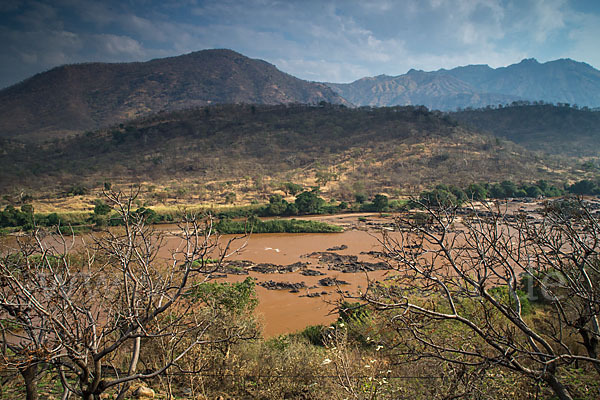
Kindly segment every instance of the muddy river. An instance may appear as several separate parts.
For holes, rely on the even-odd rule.
[[[285,266],[299,262],[304,265],[299,271],[280,273],[263,273],[251,271],[244,275],[228,274],[226,278],[217,278],[217,281],[241,281],[250,276],[257,281],[256,289],[259,302],[257,313],[262,323],[265,337],[299,331],[309,325],[326,324],[335,320],[337,316],[334,311],[335,303],[344,296],[356,295],[361,288],[366,288],[368,279],[382,279],[391,271],[379,270],[369,272],[368,276],[363,272],[346,272],[330,269],[330,264],[319,255],[306,256],[315,253],[323,252],[338,254],[342,256],[356,256],[359,262],[377,263],[383,261],[364,253],[381,251],[381,245],[378,241],[378,230],[381,223],[390,223],[391,219],[385,220],[376,215],[365,214],[355,215],[312,217],[319,220],[344,226],[346,231],[339,233],[315,234],[252,234],[240,252],[231,256],[228,260],[243,260],[255,264],[267,263]],[[292,291],[288,289],[270,290],[259,284],[267,281],[293,283],[303,282],[305,287]],[[325,278],[330,278],[346,282],[347,284],[324,286],[319,281]],[[173,248],[180,239],[173,236],[168,239],[167,248]],[[309,277],[300,273],[306,269],[318,271],[319,275]],[[176,229],[176,226],[163,226],[164,230]],[[227,241],[232,236],[224,235],[221,242]]]
[[[245,247],[239,252],[231,256],[228,260],[237,261],[237,272],[243,269],[244,275],[229,271],[221,271],[217,281],[239,282],[249,276],[257,281],[256,289],[259,302],[256,313],[262,322],[264,335],[268,337],[303,330],[307,325],[328,324],[336,319],[335,304],[344,296],[357,295],[360,290],[367,287],[367,280],[381,280],[394,272],[384,268],[382,260],[375,257],[374,253],[382,251],[382,247],[378,240],[381,236],[382,229],[386,229],[392,222],[392,217],[383,218],[378,214],[347,214],[343,215],[305,217],[301,219],[313,219],[342,226],[345,230],[340,233],[318,234],[252,234]],[[165,256],[182,241],[172,233],[180,229],[175,225],[160,225],[156,227],[166,234]],[[282,272],[255,268],[258,264],[268,264],[282,266],[297,265]],[[357,267],[348,272],[346,266],[356,266],[367,263],[373,267],[368,276]],[[224,235],[221,242],[227,241],[231,236]],[[523,204],[516,204],[511,207],[523,207]],[[345,282],[337,285],[335,280]],[[336,258],[343,260],[336,264]]]

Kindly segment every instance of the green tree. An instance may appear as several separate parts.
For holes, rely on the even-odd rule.
[[[375,210],[379,212],[384,211],[388,209],[388,197],[384,195],[380,194],[376,194],[373,201],[373,206]]]
[[[60,224],[60,219],[57,213],[52,213],[47,216],[47,225],[51,226],[55,226]]]
[[[298,193],[299,193],[304,189],[301,185],[290,182],[287,182],[282,185],[281,189],[287,194],[288,193],[294,196]]]
[[[297,208],[299,213],[312,214],[317,214],[322,212],[323,207],[326,201],[318,196],[318,191],[314,190],[312,191],[307,191],[303,192],[296,197],[295,204]]]
[[[236,194],[233,192],[229,192],[225,194],[225,203],[228,204],[232,204],[235,202],[236,198]]]
[[[518,189],[515,183],[507,180],[500,183],[501,186],[504,192],[506,198],[507,197],[516,197],[516,192],[517,194]]]
[[[434,190],[430,191],[423,192],[420,197],[420,202],[430,207],[445,207],[458,206],[461,204],[456,195],[451,192],[449,188],[445,185],[438,185]]]
[[[21,206],[21,212],[30,216],[33,216],[34,212],[34,210],[33,205],[29,204],[25,204]]]
[[[526,188],[527,196],[535,198],[541,197],[544,193],[537,185],[531,185]]]
[[[104,215],[108,214],[111,210],[111,207],[103,201],[99,199],[98,199],[94,201],[94,214],[97,215]]]
[[[477,201],[485,200],[487,198],[488,192],[484,185],[477,183],[475,184],[471,184],[467,187],[466,192],[467,197],[470,199]]]
[[[588,180],[582,180],[575,183],[568,188],[569,192],[574,194],[583,195],[589,195],[596,194],[600,193],[600,189],[595,181]]]
[[[265,214],[274,216],[279,215],[285,214],[288,208],[288,203],[284,200],[282,196],[278,194],[272,194],[269,199],[269,203],[265,210]]]
[[[363,193],[356,193],[355,196],[355,201],[360,204],[362,204],[367,201],[367,195]]]
[[[506,193],[504,189],[500,184],[496,183],[490,187],[489,194],[491,198],[500,199],[506,198],[507,197]]]

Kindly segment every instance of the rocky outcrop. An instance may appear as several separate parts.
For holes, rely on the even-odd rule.
[[[345,250],[349,247],[347,245],[343,244],[339,246],[334,246],[325,250],[329,251],[338,251]]]
[[[345,281],[336,279],[336,278],[327,277],[319,280],[319,284],[326,287],[333,286],[347,285],[350,283]]]
[[[314,252],[304,256],[310,258],[317,258],[322,263],[326,264],[329,270],[339,271],[345,273],[354,273],[358,272],[382,270],[390,269],[390,267],[387,263],[383,262],[374,263],[370,262],[358,261],[358,257],[354,255],[342,255],[331,252]]]
[[[306,269],[302,271],[299,273],[305,276],[321,276],[326,274],[320,271],[310,269]]]
[[[300,262],[298,262],[285,266],[268,263],[263,263],[257,264],[249,268],[250,271],[261,273],[284,273],[295,272],[299,270],[307,268],[308,264]]]
[[[280,282],[269,280],[270,281],[261,282],[259,285],[269,290],[288,290],[297,292],[300,289],[306,288],[305,282],[293,283],[295,282]]]

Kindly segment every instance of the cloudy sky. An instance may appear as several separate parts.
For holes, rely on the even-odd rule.
[[[182,54],[209,48],[229,48],[251,57],[267,60],[282,70],[304,79],[320,81],[349,82],[365,76],[402,74],[411,68],[431,70],[469,64],[488,64],[493,67],[508,65],[530,57],[543,61],[568,57],[600,68],[600,0],[590,0],[289,0],[124,0],[116,1],[68,0],[0,0],[0,87],[8,86],[34,74],[62,64],[92,61],[139,61]]]

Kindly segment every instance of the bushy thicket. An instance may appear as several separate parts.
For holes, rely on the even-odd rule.
[[[517,184],[511,181],[507,180],[499,183],[475,183],[463,188],[452,185],[438,185],[432,190],[422,192],[420,196],[420,202],[430,205],[439,205],[443,206],[456,205],[460,205],[468,200],[473,200],[478,201],[488,199],[525,198],[531,198],[535,199],[542,198],[558,197],[568,193],[579,195],[596,195],[600,194],[600,180],[582,180],[570,185],[566,184],[561,188],[551,184],[545,180],[541,180],[533,183],[525,183]]]

